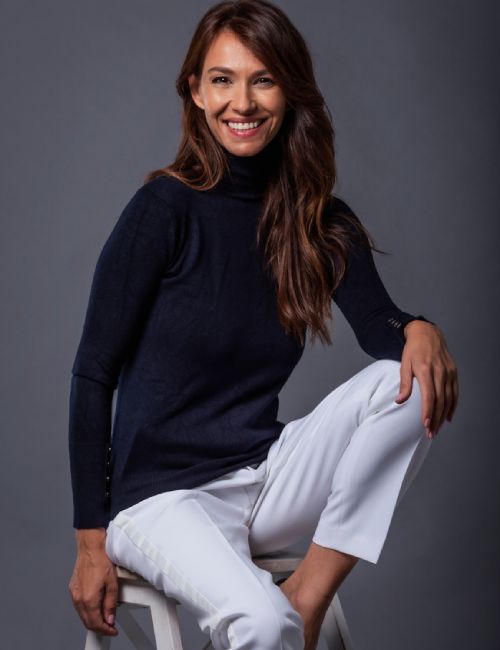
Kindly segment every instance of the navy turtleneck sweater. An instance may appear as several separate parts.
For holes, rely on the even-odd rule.
[[[73,528],[104,528],[119,511],[160,492],[195,487],[228,472],[266,459],[269,448],[285,425],[277,419],[279,393],[303,353],[303,347],[282,329],[278,319],[274,286],[263,270],[255,239],[258,217],[266,184],[276,162],[277,150],[273,142],[251,158],[238,156],[224,149],[231,170],[215,188],[204,192],[191,189],[172,177],[160,176],[139,188],[123,209],[99,255],[93,277],[83,330],[72,368],[69,413],[69,454],[74,507]],[[358,248],[349,258],[348,269],[333,298],[353,329],[361,347],[372,357],[400,360],[404,343],[403,326],[417,317],[400,310],[390,299],[375,268],[371,250]],[[331,199],[345,210],[350,208],[336,196]],[[115,412],[112,417],[113,393],[118,388]]]

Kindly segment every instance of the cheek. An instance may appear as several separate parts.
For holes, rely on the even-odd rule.
[[[273,99],[270,105],[270,107],[275,114],[276,115],[281,118],[284,114],[286,106],[286,101],[282,93],[278,93]]]
[[[209,105],[206,110],[207,121],[214,126],[220,125],[220,118],[222,114],[222,109],[219,104],[215,106]]]
[[[205,95],[205,105],[211,115],[215,115],[223,108],[226,101],[222,92],[215,89]]]
[[[220,112],[214,104],[209,102],[205,104],[205,114],[207,122],[211,127],[216,126],[218,121],[218,117]]]
[[[285,106],[279,105],[274,109],[275,121],[276,125],[279,126],[283,122],[285,114]]]

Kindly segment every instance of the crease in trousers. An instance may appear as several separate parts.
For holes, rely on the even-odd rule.
[[[372,563],[377,563],[390,527],[395,509],[419,470],[432,442],[426,435],[421,419],[421,396],[418,381],[413,377],[412,394],[403,404],[394,403],[400,384],[400,361],[380,358],[365,367],[325,396],[310,413],[286,424],[279,437],[272,444],[264,461],[235,470],[193,489],[180,489],[157,494],[121,511],[108,524],[105,550],[112,562],[138,573],[158,589],[177,600],[194,615],[201,630],[209,635],[215,650],[298,650],[304,647],[303,620],[274,581],[271,573],[260,568],[251,560],[253,556],[284,549],[307,538],[322,546],[345,552]]]

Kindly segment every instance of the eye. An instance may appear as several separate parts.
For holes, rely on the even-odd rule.
[[[272,79],[265,77],[261,77],[257,80],[259,81],[262,80],[266,83],[274,84],[274,81]]]
[[[212,79],[211,82],[212,83],[217,85],[220,81],[220,83],[224,83],[223,79],[224,80],[228,80],[228,76],[219,76]],[[259,81],[263,81],[264,84],[269,85],[274,84],[273,80],[267,77],[261,77],[256,80]]]

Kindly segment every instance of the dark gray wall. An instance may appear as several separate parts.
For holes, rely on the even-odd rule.
[[[317,78],[330,107],[337,132],[339,175],[338,192],[349,202],[390,257],[376,256],[377,265],[393,299],[402,309],[423,314],[441,325],[459,369],[460,401],[453,423],[444,425],[423,468],[399,508],[378,565],[360,561],[339,591],[357,650],[500,648],[498,616],[499,548],[499,496],[497,400],[498,261],[499,103],[498,10],[493,1],[407,0],[310,1],[308,7],[296,0],[280,3],[307,39],[315,60]],[[2,631],[5,648],[83,648],[84,630],[66,591],[75,556],[66,438],[70,368],[77,344],[97,254],[123,206],[149,169],[171,162],[178,142],[179,106],[173,83],[193,28],[210,3],[169,1],[39,2],[18,0],[2,3],[2,174],[1,302],[2,444],[0,483],[2,514]],[[331,389],[371,362],[336,308],[334,346],[309,348],[282,393],[280,417],[286,421],[306,413]],[[204,640],[191,617],[181,617],[188,648],[201,647]],[[129,647],[122,636],[112,644],[117,649]]]

